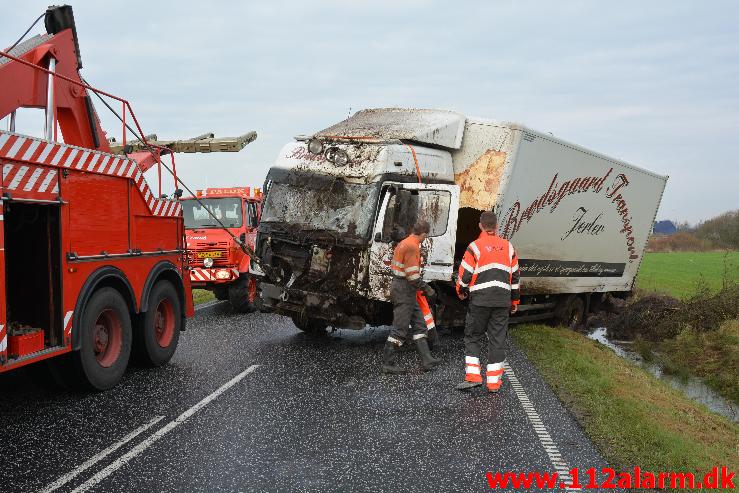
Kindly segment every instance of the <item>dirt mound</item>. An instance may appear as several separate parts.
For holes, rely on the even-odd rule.
[[[681,301],[667,295],[655,294],[639,298],[628,304],[622,312],[611,317],[607,326],[609,338],[621,340],[632,340],[638,335],[647,340],[657,341],[675,336],[681,328],[673,322],[673,318],[680,307]]]
[[[732,284],[715,293],[703,291],[684,301],[666,295],[654,294],[639,297],[626,305],[619,313],[609,315],[601,318],[599,313],[587,324],[592,327],[599,326],[607,326],[609,339],[630,340],[639,337],[648,341],[663,341],[674,337],[687,327],[699,332],[706,332],[717,330],[724,321],[739,318],[739,285]]]

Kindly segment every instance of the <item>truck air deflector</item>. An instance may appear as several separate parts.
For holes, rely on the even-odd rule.
[[[315,134],[318,137],[333,138],[373,138],[381,140],[403,140],[433,145],[458,150],[461,146],[465,122],[465,116],[452,111],[428,109],[382,108],[362,110],[347,119],[323,130]]]

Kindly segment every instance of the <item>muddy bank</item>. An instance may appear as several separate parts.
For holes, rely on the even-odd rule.
[[[679,300],[670,296],[661,294],[652,294],[638,297],[624,304],[615,306],[609,310],[595,313],[589,317],[587,323],[588,327],[608,327],[608,338],[618,340],[633,340],[637,338],[652,342],[659,342],[674,338],[684,330],[689,329],[701,333],[717,330],[725,321],[739,318],[739,284],[733,284],[715,293],[701,292],[685,300]]]

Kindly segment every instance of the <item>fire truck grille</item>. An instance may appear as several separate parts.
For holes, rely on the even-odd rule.
[[[203,266],[204,259],[208,257],[213,258],[213,267],[218,267],[227,266],[229,263],[229,259],[228,242],[202,242],[200,243],[196,243],[194,247],[189,250],[189,261],[190,265],[199,266]]]

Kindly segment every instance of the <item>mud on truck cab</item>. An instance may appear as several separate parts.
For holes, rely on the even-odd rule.
[[[244,312],[256,310],[259,301],[256,280],[249,272],[250,257],[235,239],[253,249],[261,212],[262,194],[260,188],[240,187],[233,188],[207,188],[204,193],[197,191],[197,197],[184,198],[182,202],[185,226],[192,287],[211,290],[218,300],[229,300],[234,309]]]

